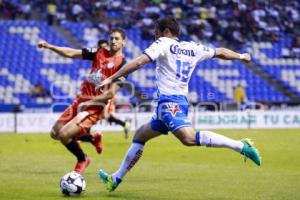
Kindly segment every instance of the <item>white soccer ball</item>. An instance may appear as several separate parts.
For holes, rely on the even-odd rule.
[[[86,183],[83,176],[80,174],[74,171],[66,174],[61,178],[60,183],[60,187],[63,194],[67,196],[77,196],[84,192],[86,187]]]

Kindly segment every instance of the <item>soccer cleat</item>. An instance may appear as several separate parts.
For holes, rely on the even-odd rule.
[[[125,122],[124,131],[124,135],[125,139],[128,139],[128,136],[130,127],[130,123],[129,122]]]
[[[106,189],[110,192],[114,191],[118,186],[121,182],[122,181],[121,179],[117,179],[118,182],[117,183],[113,181],[112,176],[113,175],[110,175],[102,170],[99,170],[99,175],[98,173],[100,180],[102,180],[106,185]]]
[[[98,154],[101,154],[103,149],[102,139],[102,135],[101,132],[95,132],[93,136],[93,141],[92,143],[95,147]]]
[[[86,155],[86,157],[84,161],[78,161],[74,169],[74,171],[79,172],[77,173],[83,174],[86,169],[89,165],[91,161]]]
[[[244,159],[246,163],[247,158],[250,158],[256,165],[260,166],[261,164],[261,157],[258,150],[254,147],[253,148],[253,143],[250,139],[246,138],[244,139],[243,139],[240,141],[244,143],[244,144],[243,148],[241,152],[242,155],[244,155]]]

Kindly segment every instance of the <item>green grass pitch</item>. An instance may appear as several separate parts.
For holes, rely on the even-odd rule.
[[[293,200],[300,199],[300,131],[296,129],[291,130],[281,129],[275,130],[221,130],[216,132],[238,139],[248,137],[253,139],[262,156],[262,166],[258,167],[248,160],[245,164],[242,156],[230,150],[201,147],[186,147],[182,145],[171,134],[155,139],[147,144],[142,158],[132,171],[128,173],[125,179],[118,189],[112,193],[107,192],[104,185],[98,180],[97,171],[102,168],[109,172],[116,170],[130,144],[130,140],[125,140],[121,133],[104,134],[104,151],[102,155],[98,155],[91,144],[81,144],[92,160],[91,164],[84,175],[87,182],[86,192],[81,196],[74,199],[120,200],[124,199],[133,200],[137,199],[146,200],[191,200],[208,199],[219,200],[248,199],[275,200],[284,199]],[[62,176],[73,169],[76,159],[58,142],[50,139],[48,134],[28,134],[24,135],[12,134],[0,134],[0,199],[7,200],[46,200],[67,199],[59,191],[59,181]]]

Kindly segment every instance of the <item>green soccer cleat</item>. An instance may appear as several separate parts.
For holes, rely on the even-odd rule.
[[[244,139],[243,139],[240,141],[244,143],[244,144],[243,148],[241,152],[242,156],[243,154],[245,159],[245,163],[248,157],[249,158],[257,165],[260,166],[261,164],[261,157],[258,150],[254,147],[253,148],[253,143],[250,139],[246,138]]]
[[[106,188],[109,192],[113,192],[118,186],[121,182],[121,179],[116,180],[119,182],[117,183],[115,183],[112,178],[112,175],[110,175],[101,169],[100,171],[99,169],[99,176],[100,180],[101,180],[106,184]]]

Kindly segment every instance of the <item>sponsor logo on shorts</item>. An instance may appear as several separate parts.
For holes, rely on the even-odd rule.
[[[169,112],[174,116],[179,112],[181,112],[181,110],[178,104],[173,102],[165,104],[167,105],[167,107],[166,111]]]

